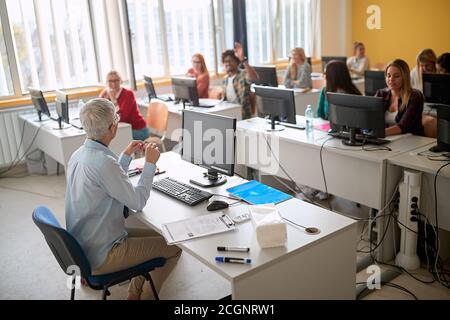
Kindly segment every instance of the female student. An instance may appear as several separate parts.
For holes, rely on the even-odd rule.
[[[436,73],[436,63],[437,59],[436,55],[432,49],[423,49],[417,57],[417,64],[411,72],[411,82],[412,88],[419,90],[421,92],[423,92],[423,73]]]
[[[445,74],[449,74],[450,72],[450,53],[445,53],[438,57],[436,64],[436,68],[438,73]]]
[[[208,98],[208,94],[210,79],[209,73],[203,55],[199,53],[195,53],[192,58],[192,68],[189,69],[186,76],[196,78],[197,82],[197,89],[199,98]]]
[[[307,62],[305,53],[303,48],[296,48],[291,51],[291,60],[289,65],[286,71],[285,76],[284,84],[286,88],[312,88],[312,83],[311,74],[312,70],[311,66]]]
[[[376,96],[384,98],[386,113],[386,136],[401,134],[406,133],[411,133],[415,135],[424,135],[424,129],[422,123],[422,115],[424,103],[424,99],[421,92],[411,87],[410,72],[408,64],[400,58],[390,63],[387,67],[385,73],[387,88],[377,91]]]
[[[351,73],[357,76],[364,76],[365,71],[369,69],[370,65],[369,59],[366,57],[365,52],[365,47],[363,43],[359,42],[355,42],[354,45],[354,56],[349,57],[347,60],[347,66],[348,68]]]
[[[348,68],[344,62],[335,60],[327,64],[325,75],[326,85],[322,90],[320,94],[317,111],[317,116],[323,119],[328,120],[328,104],[326,96],[327,92],[352,94],[357,95],[361,95],[361,93],[352,82],[350,74]]]
[[[133,140],[140,140],[142,141],[148,138],[150,134],[147,124],[140,112],[133,91],[127,89],[121,86],[123,82],[119,73],[113,70],[108,73],[106,79],[107,85],[105,89],[100,93],[99,97],[110,100],[119,108],[118,112],[120,116],[120,122],[129,123],[132,127],[132,132]]]

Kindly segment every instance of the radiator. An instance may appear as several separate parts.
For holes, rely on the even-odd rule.
[[[21,126],[18,118],[20,114],[30,113],[34,112],[32,107],[21,107],[23,108],[6,109],[2,111],[0,109],[0,168],[9,166],[13,162],[17,155],[19,147],[22,134],[23,124]],[[19,150],[18,159],[23,156],[24,149]]]

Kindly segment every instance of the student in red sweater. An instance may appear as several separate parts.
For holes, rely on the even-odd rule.
[[[197,53],[192,56],[192,68],[189,69],[186,75],[188,77],[196,78],[197,82],[197,89],[199,98],[208,98],[208,94],[210,79],[209,72],[206,65],[205,60],[202,54]]]
[[[129,123],[132,127],[133,140],[139,140],[143,141],[149,137],[150,133],[145,120],[139,110],[133,91],[127,89],[121,86],[123,82],[119,73],[113,70],[108,73],[106,78],[107,86],[101,93],[99,97],[110,100],[119,108],[118,112],[120,116],[120,122]]]

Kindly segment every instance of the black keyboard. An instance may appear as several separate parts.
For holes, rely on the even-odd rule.
[[[372,145],[383,145],[389,143],[390,141],[386,139],[372,137],[370,136],[365,136],[361,134],[356,134],[356,142],[361,143]],[[330,132],[329,135],[339,139],[345,140],[349,140],[350,136],[351,135],[347,132]]]
[[[167,195],[185,203],[191,206],[193,206],[208,199],[212,197],[212,194],[201,190],[173,179],[169,178],[165,178],[158,181],[153,182],[153,188]]]

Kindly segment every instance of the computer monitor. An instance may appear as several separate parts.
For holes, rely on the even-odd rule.
[[[43,121],[42,118],[42,114],[46,115],[49,118],[51,118],[50,110],[49,109],[45,99],[41,90],[33,88],[29,88],[29,92],[31,97],[32,102],[38,114],[38,120],[39,122]]]
[[[172,88],[174,93],[175,99],[181,101],[184,109],[186,102],[191,104],[193,106],[199,106],[199,99],[197,89],[197,82],[195,78],[183,77],[172,77]]]
[[[332,61],[335,60],[344,62],[346,65],[347,59],[347,57],[343,56],[322,56],[322,70],[325,74],[327,64]]]
[[[151,99],[156,99],[157,97],[156,91],[151,77],[144,75],[144,82],[145,88],[149,98],[149,101],[153,100]]]
[[[378,90],[383,89],[387,87],[385,76],[385,73],[382,71],[365,71],[365,84],[364,82],[365,88],[365,95],[368,96],[374,96]]]
[[[201,177],[190,179],[191,183],[204,187],[212,187],[224,184],[227,180],[222,175],[234,176],[235,154],[235,141],[236,119],[228,117],[206,113],[187,110],[183,110],[182,126],[183,130],[182,147],[182,159],[205,168],[209,171]]]
[[[253,66],[254,69],[258,75],[258,80],[254,81],[254,84],[263,86],[278,87],[278,81],[276,67],[274,66]]]
[[[63,122],[67,124],[69,124],[69,101],[68,97],[69,97],[67,93],[56,89],[55,93],[56,97],[55,102],[56,112],[58,116],[57,120],[58,120],[59,129],[61,130],[69,127],[71,126],[64,125]]]
[[[360,146],[365,143],[356,141],[356,133],[361,133],[374,138],[385,138],[385,110],[383,97],[371,97],[337,93],[327,93],[327,98],[329,105],[329,122],[333,125],[341,128],[349,133],[349,139],[342,142],[346,145],[353,146]]]
[[[434,74],[425,73],[423,76],[423,91],[425,98],[425,102],[432,104],[450,105],[450,74]]]
[[[283,123],[296,124],[296,112],[295,105],[294,90],[260,86],[254,86],[256,95],[260,100],[258,111],[258,117],[265,118],[270,115],[271,123],[271,127],[267,131],[279,131],[284,130],[284,126],[276,126],[274,122],[279,121]]]
[[[441,105],[436,105],[437,113],[437,146],[432,147],[429,151],[436,152],[450,152],[450,105]]]

